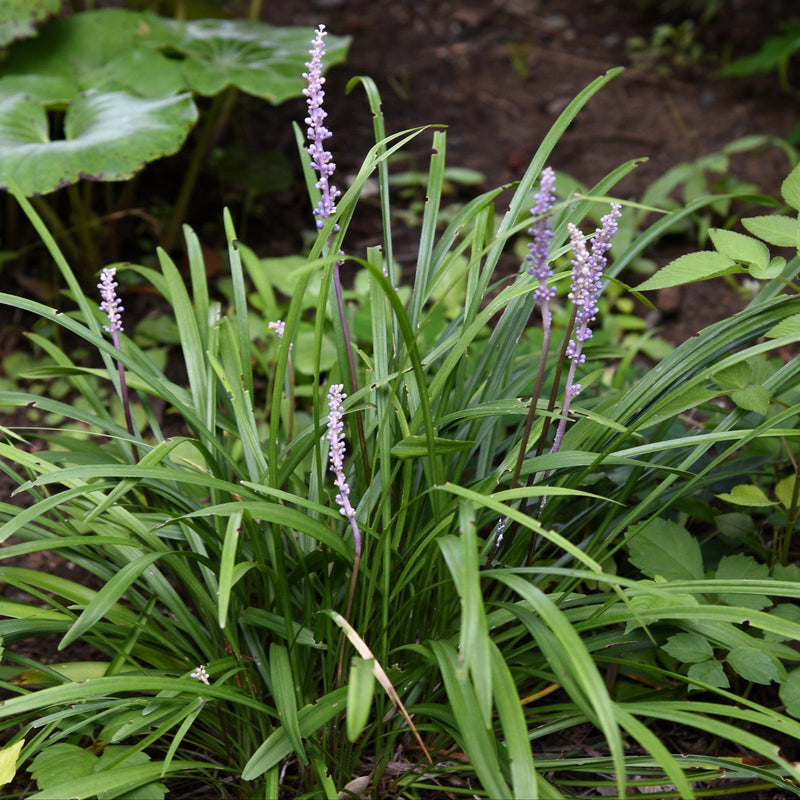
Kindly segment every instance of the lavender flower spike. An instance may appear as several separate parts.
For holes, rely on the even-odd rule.
[[[108,315],[109,325],[103,328],[112,334],[113,342],[116,348],[120,349],[118,332],[123,331],[121,313],[124,309],[119,298],[116,293],[116,288],[118,284],[114,279],[116,272],[116,268],[110,267],[102,270],[100,281],[98,285],[102,299],[99,309]]]
[[[582,352],[582,344],[592,337],[591,323],[595,320],[599,310],[598,303],[602,288],[602,274],[606,264],[605,253],[609,250],[618,226],[617,221],[621,214],[621,204],[613,203],[609,213],[603,217],[592,241],[591,250],[588,249],[586,239],[580,230],[573,224],[568,225],[574,253],[571,290],[568,297],[576,307],[576,317],[574,338],[569,342],[566,355],[576,364],[582,364],[585,360],[585,356]]]
[[[325,149],[324,143],[332,134],[323,123],[327,115],[323,108],[324,93],[323,86],[325,79],[322,75],[322,59],[325,54],[324,37],[327,33],[324,25],[319,25],[310,53],[311,59],[306,65],[308,72],[302,74],[308,85],[302,90],[307,99],[308,115],[305,120],[307,127],[307,137],[310,143],[307,150],[311,159],[312,166],[320,176],[316,186],[321,191],[321,197],[318,205],[314,212],[318,229],[323,228],[326,221],[336,210],[336,199],[340,196],[340,192],[329,180],[335,170],[335,165],[332,160],[332,154]]]
[[[346,396],[343,392],[343,384],[332,384],[328,392],[328,405],[329,409],[327,438],[330,444],[329,458],[331,469],[335,475],[334,483],[339,492],[335,498],[341,512],[349,521],[354,534],[356,559],[360,558],[361,548],[361,537],[356,518],[356,512],[349,499],[350,488],[344,473],[345,446],[344,441],[342,403]]]
[[[547,283],[553,273],[549,263],[549,248],[553,235],[551,220],[551,211],[556,199],[555,190],[555,174],[551,167],[546,167],[542,172],[540,180],[540,188],[535,197],[535,203],[531,211],[531,215],[538,218],[533,226],[528,231],[533,237],[533,242],[528,245],[529,253],[526,259],[529,265],[527,269],[528,274],[537,276],[539,286],[534,294],[535,300],[546,306],[555,296],[556,292],[555,288],[548,288]]]

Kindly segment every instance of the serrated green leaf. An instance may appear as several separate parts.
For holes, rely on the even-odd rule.
[[[742,219],[742,224],[749,232],[770,244],[781,247],[797,247],[800,234],[800,229],[797,218],[783,215],[766,215]]]
[[[766,270],[770,260],[770,252],[764,243],[752,237],[733,231],[715,228],[710,228],[708,233],[717,251],[731,259],[754,266],[761,270]]]
[[[752,411],[762,415],[766,415],[769,409],[770,401],[770,393],[765,387],[753,384],[741,389],[737,389],[730,393],[730,398],[738,407],[748,411]]]
[[[796,210],[800,210],[800,165],[797,165],[783,182],[781,188],[781,193],[787,204]]]
[[[36,755],[28,769],[39,790],[46,790],[50,788],[56,788],[65,782],[91,775],[98,757],[90,751],[73,744],[58,742],[49,746]]]
[[[726,660],[733,670],[744,679],[757,684],[767,685],[774,681],[779,681],[780,677],[778,667],[774,660],[760,649],[748,646],[740,646],[730,651]]]
[[[734,260],[721,253],[713,251],[700,251],[682,256],[666,265],[654,275],[644,282],[636,287],[638,291],[648,291],[691,283],[741,271],[743,270]]]
[[[649,577],[660,576],[668,580],[700,579],[703,575],[703,562],[699,544],[685,528],[671,521],[656,518],[636,525],[629,529],[626,539],[630,561]]]
[[[789,316],[782,320],[765,333],[765,337],[770,338],[776,338],[788,336],[800,337],[800,314],[795,314]]]
[[[736,505],[758,507],[768,507],[776,504],[768,498],[760,488],[751,484],[741,484],[736,486],[728,493],[722,493],[715,496],[720,499]]]
[[[787,510],[792,508],[792,500],[794,492],[795,484],[798,479],[795,475],[790,475],[777,483],[774,488],[774,492],[776,496],[781,503]]]
[[[6,785],[12,781],[16,774],[16,766],[19,755],[25,742],[24,738],[20,740],[12,745],[0,749],[0,786]]]
[[[690,667],[687,674],[689,679],[720,688],[729,688],[730,684],[722,666],[719,662],[710,659],[705,661],[694,664]]]
[[[723,557],[720,561],[716,571],[716,579],[721,580],[732,581],[766,580],[769,576],[769,568],[767,564],[758,562],[751,556],[743,554],[735,554]],[[732,593],[720,595],[722,601],[729,605],[760,610],[772,605],[772,601],[764,595],[756,595]]]
[[[781,702],[785,705],[787,713],[796,718],[800,718],[800,667],[790,671],[786,679],[781,684],[779,691],[779,695]]]
[[[750,382],[752,374],[752,367],[747,361],[739,361],[727,367],[712,374],[713,379],[721,386],[727,388],[733,387],[738,388],[745,388]]]
[[[707,639],[696,633],[690,632],[676,634],[670,637],[665,645],[661,648],[674,658],[683,663],[698,663],[713,658],[713,649]]]

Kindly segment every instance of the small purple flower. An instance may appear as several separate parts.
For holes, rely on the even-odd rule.
[[[603,217],[592,241],[591,251],[588,247],[586,238],[576,226],[570,223],[568,228],[574,253],[571,290],[567,298],[576,306],[576,317],[574,338],[569,342],[566,355],[576,364],[584,364],[585,356],[582,352],[582,344],[592,337],[591,323],[595,320],[599,309],[598,303],[602,288],[602,274],[607,262],[606,256],[618,227],[617,221],[621,214],[621,204],[613,203],[609,213]]]
[[[116,268],[110,267],[102,270],[100,281],[98,285],[102,299],[99,309],[106,313],[110,324],[103,327],[106,331],[111,333],[114,340],[115,346],[119,347],[117,333],[123,331],[121,313],[124,309],[116,292],[117,283],[114,279]]]
[[[332,384],[328,392],[328,406],[329,410],[327,439],[330,445],[329,458],[331,469],[334,475],[334,483],[339,491],[335,498],[340,510],[341,514],[347,518],[354,532],[356,557],[360,556],[361,548],[361,537],[356,520],[356,512],[349,499],[350,489],[344,473],[345,445],[344,441],[342,404],[347,395],[343,393],[343,384]]]
[[[336,212],[336,199],[340,196],[340,192],[329,180],[335,170],[335,164],[332,160],[332,154],[325,149],[324,142],[332,135],[323,122],[327,115],[323,108],[323,104],[325,93],[322,87],[326,79],[322,75],[322,59],[325,54],[324,37],[327,33],[324,25],[319,25],[310,53],[311,59],[306,65],[308,72],[302,74],[308,85],[302,90],[307,99],[308,115],[305,120],[307,127],[307,137],[309,141],[308,152],[311,158],[312,166],[320,176],[316,186],[321,191],[321,197],[318,205],[314,212],[318,229],[323,228],[327,219]]]
[[[528,274],[536,276],[539,282],[539,286],[534,293],[535,300],[544,305],[554,298],[556,294],[555,288],[548,288],[547,284],[553,273],[549,263],[549,248],[553,235],[551,220],[551,211],[556,199],[555,190],[555,174],[551,167],[546,167],[542,172],[540,180],[540,188],[535,197],[535,203],[530,213],[536,220],[535,224],[528,231],[533,237],[533,242],[528,245],[529,253],[526,259],[529,265],[527,269]]]

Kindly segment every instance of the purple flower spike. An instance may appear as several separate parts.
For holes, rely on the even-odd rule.
[[[109,324],[103,328],[111,334],[115,345],[119,350],[119,338],[117,334],[123,330],[121,313],[124,309],[116,292],[117,283],[114,279],[116,268],[103,268],[98,286],[102,299],[99,309],[108,315]]]
[[[330,445],[329,457],[331,469],[334,474],[334,483],[339,492],[335,498],[341,513],[349,521],[354,533],[356,558],[360,557],[361,547],[361,537],[356,520],[356,512],[349,500],[350,487],[346,480],[344,472],[345,445],[344,441],[342,403],[346,396],[343,392],[343,384],[332,384],[328,392],[328,405],[329,409],[327,438]]]
[[[585,235],[574,225],[569,223],[568,227],[574,253],[571,290],[568,297],[576,307],[576,318],[574,339],[569,342],[567,356],[577,364],[585,362],[585,356],[582,352],[583,343],[592,337],[591,323],[595,320],[599,310],[598,303],[602,288],[602,274],[607,262],[605,255],[611,246],[612,240],[618,228],[618,220],[621,214],[621,205],[614,202],[611,206],[611,211],[601,219],[601,225],[596,232],[589,250]]]
[[[531,275],[535,275],[539,282],[539,286],[534,293],[535,300],[544,305],[549,303],[556,295],[556,288],[548,288],[547,283],[553,273],[549,263],[549,246],[553,236],[551,220],[551,211],[556,199],[555,190],[555,174],[551,167],[547,167],[542,172],[540,180],[540,188],[535,197],[535,203],[531,211],[531,215],[538,218],[533,226],[528,231],[533,237],[533,242],[528,245],[529,254],[526,258],[529,265],[526,271]]]
[[[322,59],[325,54],[324,37],[327,33],[324,25],[320,25],[317,29],[312,48],[309,52],[312,59],[306,64],[308,71],[302,75],[308,84],[303,92],[307,99],[308,115],[305,120],[307,127],[307,137],[310,143],[307,150],[311,158],[312,167],[320,176],[316,186],[321,191],[321,197],[318,205],[314,212],[318,229],[323,228],[325,223],[336,210],[336,199],[340,196],[340,192],[329,180],[335,170],[335,164],[332,160],[332,154],[325,149],[324,142],[332,135],[323,122],[327,115],[323,108],[323,104],[325,93],[322,87],[326,79],[322,75]]]

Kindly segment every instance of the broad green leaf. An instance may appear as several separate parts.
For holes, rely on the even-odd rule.
[[[365,659],[359,656],[354,656],[352,660],[348,683],[346,724],[348,741],[355,742],[367,725],[374,697],[375,677],[373,672],[374,664],[374,659]]]
[[[785,705],[787,713],[796,718],[800,718],[800,666],[790,671],[787,677],[781,684],[779,690],[779,695],[781,702]]]
[[[311,376],[315,375],[314,361],[315,337],[313,331],[301,331],[297,336],[293,344],[292,355],[294,367],[299,373]],[[337,355],[335,346],[330,336],[326,336],[322,338],[319,368],[327,372],[336,363]]]
[[[304,27],[275,27],[254,21],[207,19],[189,21],[167,20],[149,15],[152,30],[147,40],[151,45],[180,54],[182,71],[186,87],[201,95],[214,96],[230,86],[277,104],[291,97],[301,96],[304,85],[303,74],[310,44],[314,37],[314,29]],[[324,60],[325,69],[344,61],[350,38],[330,35],[325,36],[326,54]]]
[[[707,660],[692,665],[689,669],[687,674],[689,679],[713,686],[723,688],[729,688],[730,684],[722,666],[719,662],[712,660]]]
[[[636,525],[628,530],[626,538],[630,561],[647,576],[652,577],[660,576],[668,580],[698,579],[703,577],[703,566],[699,543],[685,528],[671,521],[657,518]]]
[[[12,745],[0,749],[0,786],[6,785],[12,781],[16,774],[16,766],[19,755],[25,743],[25,739],[21,739]]]
[[[711,251],[700,251],[682,256],[669,263],[648,279],[636,287],[637,291],[647,291],[682,285],[742,271],[735,261],[722,253]]]
[[[733,488],[730,492],[716,495],[718,498],[735,505],[758,507],[768,507],[776,504],[769,499],[759,487],[751,484],[739,484]]]
[[[765,215],[743,219],[742,224],[749,232],[770,244],[781,247],[797,248],[800,236],[800,226],[797,218],[783,215]]]
[[[768,248],[760,241],[744,234],[723,229],[713,228],[707,231],[717,251],[731,259],[754,266],[760,270],[766,270],[769,264],[770,256]]]
[[[147,754],[129,746],[117,745],[106,745],[94,767],[94,773],[110,773],[122,766],[129,767],[136,765],[148,765],[151,759]],[[121,791],[126,800],[162,800],[166,795],[166,787],[161,782],[151,782],[144,785],[126,787]],[[98,793],[98,800],[111,800],[120,796],[121,792],[115,789],[105,793]]]
[[[771,258],[767,266],[764,268],[753,265],[749,267],[751,275],[758,280],[770,280],[781,275],[786,266],[786,259],[781,256],[776,256]]]
[[[175,94],[188,88],[182,75],[180,63],[148,44],[149,34],[159,19],[156,15],[111,8],[79,13],[53,20],[41,29],[37,37],[19,42],[10,48],[8,58],[4,61],[0,89],[5,95],[13,91],[25,91],[41,101],[58,84],[62,93],[58,98],[63,106],[85,91],[124,91],[136,96],[155,98]]]
[[[761,650],[755,647],[741,646],[731,650],[726,658],[727,662],[736,673],[750,682],[767,685],[774,681],[779,681],[780,677],[778,668],[774,660]]]
[[[150,161],[175,152],[181,147],[197,117],[197,110],[189,94],[152,99],[138,98],[124,92],[105,92],[89,91],[76,97],[68,106],[64,121],[64,139],[51,140],[47,115],[42,104],[23,95],[0,97],[0,188],[6,188],[10,178],[25,195],[46,194],[84,178],[112,181],[128,179]]]
[[[787,510],[792,509],[795,486],[796,482],[800,480],[800,476],[791,475],[778,482],[775,486],[773,491],[780,502]],[[794,500],[795,505],[798,501]]]
[[[712,374],[713,379],[721,386],[728,387],[744,388],[750,381],[752,374],[752,369],[749,363],[745,361],[739,361],[727,367]]]
[[[782,183],[781,193],[787,204],[796,210],[800,211],[800,165],[797,165]]]
[[[713,649],[706,638],[694,632],[674,634],[661,648],[682,663],[695,663],[704,661],[713,657]]]
[[[743,554],[736,554],[723,557],[720,561],[715,574],[716,579],[728,581],[766,580],[769,576],[769,568],[767,564],[758,562],[751,556]],[[760,610],[773,604],[765,595],[729,593],[720,595],[722,601],[729,605]]]
[[[766,415],[769,409],[771,396],[769,391],[761,385],[752,384],[743,388],[734,390],[730,394],[730,398],[738,407],[748,411],[752,411],[762,415]]]
[[[66,782],[91,775],[98,757],[92,751],[64,742],[58,742],[50,745],[35,756],[29,768],[32,777],[40,790],[55,788]]]
[[[4,0],[0,5],[0,46],[4,46],[14,40],[37,35],[37,25],[50,16],[57,13],[61,7],[61,0]]]

